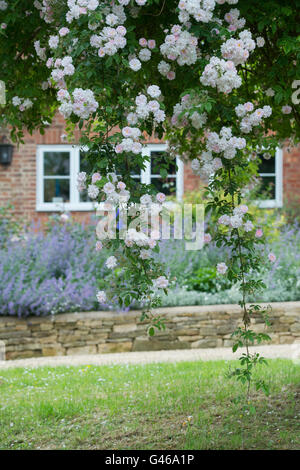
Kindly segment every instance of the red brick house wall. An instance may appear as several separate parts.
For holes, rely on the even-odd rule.
[[[12,164],[8,166],[0,165],[0,206],[4,206],[8,202],[12,203],[15,207],[15,214],[27,220],[37,219],[46,220],[50,212],[36,212],[36,161],[37,145],[52,145],[57,144],[62,145],[61,136],[64,132],[65,125],[63,118],[57,115],[54,120],[51,126],[47,128],[44,135],[37,132],[31,136],[27,132],[24,138],[25,144],[18,147],[14,146],[14,151]],[[285,147],[283,151],[283,173],[282,178],[284,198],[289,198],[298,199],[300,204],[300,145],[296,148],[292,148],[289,152]],[[189,164],[184,165],[184,191],[192,191],[198,189],[200,185],[200,179],[192,171]],[[89,217],[89,212],[73,212],[73,216],[82,220]],[[158,139],[151,138],[148,143],[160,143]],[[76,130],[76,141],[78,141],[80,131]],[[2,134],[0,129],[0,140]]]
[[[65,122],[61,116],[57,115],[53,121],[52,125],[46,129],[44,136],[37,132],[32,135],[25,133],[24,138],[25,143],[14,147],[13,159],[12,164],[8,166],[0,165],[0,206],[4,206],[8,202],[12,203],[15,208],[15,214],[22,217],[28,221],[36,218],[44,219],[48,218],[49,213],[36,213],[36,159],[37,145],[48,144],[48,145],[61,144],[61,136],[64,132],[65,126]],[[77,140],[79,136],[78,130],[75,135]]]
[[[300,206],[300,144],[296,147],[291,148],[287,147],[284,148],[283,163],[283,197],[295,202],[298,201]]]

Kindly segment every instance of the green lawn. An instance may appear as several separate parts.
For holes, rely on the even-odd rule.
[[[256,373],[270,383],[270,397],[266,397],[261,393],[254,393],[250,403],[244,403],[244,388],[224,376],[230,363],[224,361],[169,364],[157,364],[142,366],[96,366],[0,370],[0,449],[210,449],[300,449],[300,366],[288,360],[269,360],[269,366],[258,369]]]

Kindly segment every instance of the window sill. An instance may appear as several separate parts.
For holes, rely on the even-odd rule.
[[[81,203],[77,204],[67,203],[63,204],[57,203],[44,203],[42,204],[37,204],[36,207],[36,211],[39,212],[70,212],[68,211],[75,212],[82,212],[86,211],[90,212],[95,210],[96,208],[96,203]]]
[[[267,200],[261,201],[257,200],[253,202],[260,208],[280,208],[283,206],[282,201],[272,200]]]

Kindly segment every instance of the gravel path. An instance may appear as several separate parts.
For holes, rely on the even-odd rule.
[[[166,351],[134,352],[95,355],[84,355],[62,356],[34,358],[5,361],[0,361],[0,369],[6,369],[20,367],[63,366],[68,365],[72,366],[83,365],[106,365],[129,364],[141,364],[165,362],[198,361],[217,360],[221,359],[228,360],[239,357],[241,350],[233,354],[231,348],[211,348],[208,349],[170,350]],[[300,342],[299,344],[277,345],[267,345],[250,348],[250,351],[255,351],[260,353],[267,358],[286,358],[291,359],[300,364]]]

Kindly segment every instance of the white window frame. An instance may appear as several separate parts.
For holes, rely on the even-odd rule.
[[[259,173],[259,176],[275,176],[275,199],[263,200],[257,200],[256,203],[260,208],[277,208],[282,207],[283,203],[283,151],[281,148],[277,148],[275,154],[275,173]]]
[[[182,160],[178,156],[176,159],[177,169],[176,177],[175,175],[176,180],[176,197],[178,201],[182,201],[183,197],[184,189],[184,164]],[[151,152],[162,152],[167,150],[168,144],[148,144],[145,148],[144,147],[141,155],[151,157]],[[145,164],[146,169],[141,171],[141,182],[144,184],[151,184],[151,161],[147,161]]]
[[[77,175],[80,170],[80,146],[75,146],[64,144],[61,145],[39,145],[37,148],[37,177],[36,186],[37,190],[36,195],[36,210],[45,212],[82,211],[93,211],[97,204],[93,202],[80,202],[80,194],[77,189]],[[44,153],[47,152],[70,152],[70,202],[68,203],[44,202]]]
[[[83,211],[94,211],[98,202],[81,202],[79,193],[77,189],[77,175],[80,170],[80,146],[74,146],[65,144],[59,145],[38,145],[37,150],[36,195],[36,210],[43,212]],[[70,202],[66,203],[44,202],[44,152],[70,152]],[[176,194],[177,200],[182,201],[184,188],[184,165],[181,159],[177,157],[176,161],[178,169],[176,176]],[[157,151],[166,151],[168,144],[149,144],[142,150],[142,155],[150,157],[152,152]],[[141,182],[144,184],[151,184],[151,162],[146,161],[146,169],[141,171]]]

